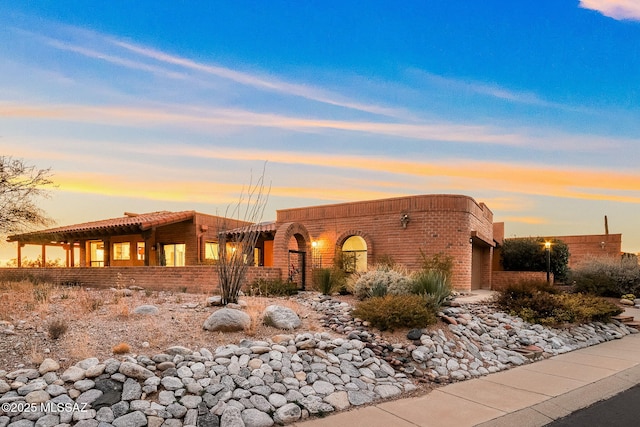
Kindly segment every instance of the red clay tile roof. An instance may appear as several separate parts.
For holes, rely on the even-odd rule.
[[[269,221],[267,222],[263,222],[249,225],[249,226],[240,227],[226,231],[227,234],[235,234],[242,233],[248,231],[256,231],[264,233],[268,233],[273,232],[274,234],[277,230],[277,225],[275,221]]]
[[[161,211],[141,214],[127,214],[126,212],[124,217],[108,219],[60,227],[9,236],[7,241],[38,242],[66,241],[70,238],[77,238],[81,236],[89,236],[93,235],[100,236],[114,234],[137,233],[156,227],[175,223],[190,220],[195,216],[196,211],[184,211],[178,212]]]

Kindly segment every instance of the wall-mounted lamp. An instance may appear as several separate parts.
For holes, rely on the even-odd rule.
[[[606,244],[607,243],[603,241],[601,242],[600,243],[601,249],[603,249],[604,251]]]
[[[410,220],[409,215],[405,213],[406,214],[402,214],[400,220],[402,228],[406,228],[408,223]]]

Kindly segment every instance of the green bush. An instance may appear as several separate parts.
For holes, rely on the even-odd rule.
[[[545,239],[541,237],[535,238],[521,238],[505,239],[500,250],[501,258],[500,260],[501,264],[506,271],[547,271],[547,253],[545,249]],[[561,282],[566,281],[569,272],[568,267],[569,253],[568,246],[560,240],[552,239],[550,253],[550,270],[554,275],[555,280]]]
[[[365,299],[375,294],[379,296],[386,293],[393,295],[405,295],[411,293],[411,280],[405,275],[395,270],[378,266],[378,268],[362,273],[358,278],[354,286],[354,294],[360,299]],[[373,291],[375,287],[375,292]]]
[[[298,288],[296,282],[285,281],[277,279],[274,280],[258,279],[250,284],[246,291],[247,295],[252,296],[286,296],[293,295],[298,293]]]
[[[548,325],[558,325],[564,323],[584,323],[594,321],[608,321],[610,317],[623,312],[616,305],[596,296],[577,294],[561,294],[557,289],[545,282],[526,281],[508,286],[497,295],[496,302],[501,308],[513,315],[517,315],[527,322]]]
[[[417,295],[429,296],[436,308],[439,307],[451,296],[452,289],[448,275],[441,270],[430,269],[432,270],[423,271],[414,275],[412,283],[411,292]]]
[[[383,297],[373,297],[359,303],[353,311],[354,316],[370,322],[371,325],[381,330],[392,330],[400,328],[422,328],[434,323],[438,320],[435,315],[435,311],[430,307],[424,297],[417,295],[387,295]]]
[[[600,257],[589,259],[572,270],[570,278],[577,292],[588,293],[603,296],[619,297],[626,294],[640,294],[640,268],[636,258],[632,257],[628,258],[610,257]]]
[[[612,317],[622,313],[624,311],[615,304],[604,299],[593,295],[578,294],[563,294],[555,296],[565,308],[572,313],[574,317],[573,321],[581,323],[585,323],[595,321],[608,322]]]

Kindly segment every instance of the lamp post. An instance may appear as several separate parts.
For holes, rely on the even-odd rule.
[[[550,254],[551,242],[547,241],[545,243],[545,247],[547,255],[547,273],[546,277],[547,279],[547,283],[550,284]]]

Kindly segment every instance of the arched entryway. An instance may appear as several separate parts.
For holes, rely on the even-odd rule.
[[[274,238],[274,266],[280,268],[284,279],[297,283],[299,289],[305,289],[309,277],[311,277],[311,258],[307,259],[311,252],[311,240],[308,232],[302,224],[296,223],[285,223],[278,228]]]

